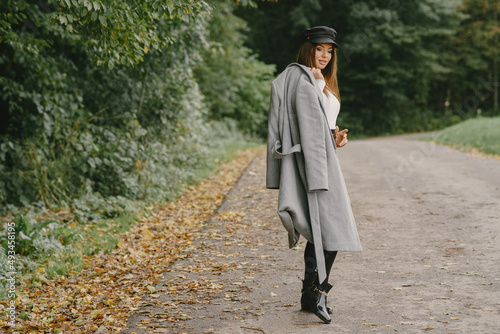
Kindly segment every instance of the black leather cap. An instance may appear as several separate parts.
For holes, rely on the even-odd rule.
[[[335,42],[336,32],[335,30],[329,27],[325,26],[318,26],[307,29],[301,35],[301,40],[303,41],[308,40],[312,42],[317,44],[324,43],[332,43],[335,48],[339,47],[337,43]]]

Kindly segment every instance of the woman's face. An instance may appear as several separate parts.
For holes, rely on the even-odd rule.
[[[329,43],[326,43],[322,44],[317,44],[315,50],[315,67],[320,69],[324,69],[332,59],[333,48],[333,44]]]

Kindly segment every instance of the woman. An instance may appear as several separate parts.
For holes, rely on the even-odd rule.
[[[305,30],[301,36],[301,43],[296,62],[289,65],[273,82],[272,87],[268,129],[268,145],[266,187],[272,189],[279,189],[278,213],[284,226],[288,232],[290,248],[295,247],[301,234],[307,241],[304,254],[305,268],[301,300],[301,308],[306,311],[311,311],[327,324],[331,322],[331,308],[327,307],[327,294],[332,286],[328,283],[329,275],[338,251],[361,251],[361,246],[351,207],[351,205],[337,156],[336,147],[343,147],[347,142],[347,129],[340,131],[336,125],[336,121],[340,108],[340,98],[337,78],[336,33],[334,29],[322,25]]]

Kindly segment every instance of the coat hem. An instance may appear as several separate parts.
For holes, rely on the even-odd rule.
[[[337,245],[333,247],[325,247],[323,244],[323,250],[328,251],[332,251],[351,252],[362,252],[363,250],[361,244],[359,247],[353,248],[352,245],[348,246],[341,244],[342,245]],[[300,240],[292,233],[288,233],[289,247],[289,249],[296,247]],[[303,236],[302,236],[305,240],[313,244],[313,242],[308,240]],[[293,240],[294,242],[293,244],[289,241]]]

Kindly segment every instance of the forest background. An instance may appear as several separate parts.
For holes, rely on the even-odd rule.
[[[30,272],[56,253],[82,242],[81,226],[92,226],[99,221],[120,220],[124,230],[137,218],[136,213],[150,203],[170,200],[179,196],[187,186],[208,175],[218,163],[237,149],[261,143],[266,137],[270,82],[294,59],[297,46],[296,36],[305,28],[316,25],[330,25],[338,31],[339,79],[342,102],[339,124],[358,137],[436,130],[473,117],[498,115],[498,65],[500,0],[325,1],[313,0],[270,1],[230,0],[197,1],[193,0],[135,1],[89,0],[3,0],[0,5],[0,212],[4,223],[15,221],[19,272]],[[6,227],[0,227],[0,282],[7,269],[8,234]],[[52,275],[65,275],[79,266],[66,259],[52,270]],[[117,246],[116,240],[107,244],[88,248],[84,256]]]

